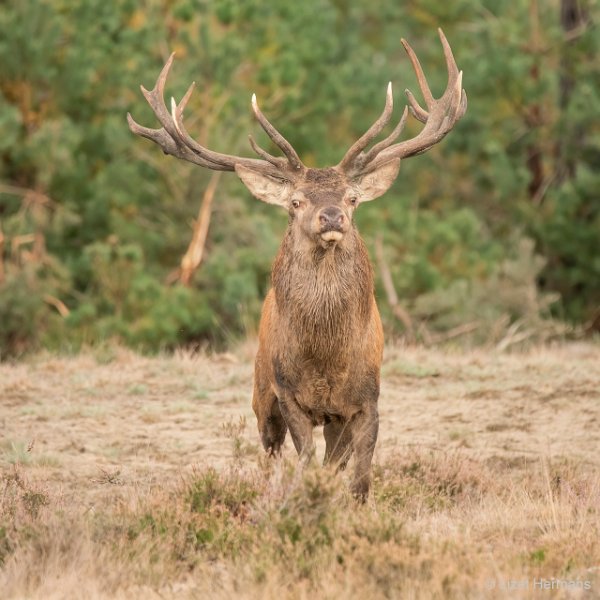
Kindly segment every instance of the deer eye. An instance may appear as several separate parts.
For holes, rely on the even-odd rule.
[[[349,203],[353,206],[355,206],[357,203],[357,197],[355,196],[353,196],[349,198]]]
[[[292,207],[296,209],[300,207],[301,202],[299,200],[295,199],[293,200],[292,201]]]

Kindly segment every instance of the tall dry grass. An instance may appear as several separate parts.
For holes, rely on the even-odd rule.
[[[300,473],[293,462],[260,460],[252,469],[235,459],[227,470],[202,469],[183,477],[178,484],[155,486],[83,512],[73,510],[62,495],[46,490],[41,483],[28,479],[18,465],[3,473],[0,491],[0,586],[3,598],[292,598],[471,598],[540,597],[534,582],[547,582],[556,589],[545,589],[543,598],[600,597],[600,479],[597,466],[538,458],[517,469],[507,461],[477,461],[458,450],[450,453],[435,451],[414,451],[391,457],[375,468],[372,498],[366,506],[357,505],[348,492],[346,476],[312,465]]]

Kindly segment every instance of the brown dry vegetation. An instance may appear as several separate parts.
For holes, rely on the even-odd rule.
[[[250,405],[253,347],[241,347],[233,354],[149,358],[110,348],[71,358],[40,356],[18,364],[0,364],[0,586],[3,598],[409,598],[600,597],[600,347],[591,345],[569,345],[515,354],[388,348],[383,370],[380,438],[376,454],[372,496],[366,506],[356,506],[348,492],[347,477],[311,465],[304,474],[297,473],[289,439],[283,461],[267,461],[260,450]],[[534,580],[553,583],[557,590],[535,590]],[[591,590],[577,589],[587,581]]]

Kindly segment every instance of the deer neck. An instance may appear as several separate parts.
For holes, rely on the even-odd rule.
[[[296,240],[288,229],[273,267],[272,280],[279,315],[298,342],[303,353],[323,360],[337,356],[350,347],[353,338],[362,336],[370,318],[374,299],[372,270],[364,243],[354,226],[343,239],[344,243],[325,248],[312,244],[308,249],[304,240]]]

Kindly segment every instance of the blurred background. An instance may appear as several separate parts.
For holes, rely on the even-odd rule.
[[[407,37],[420,58],[435,96],[444,90],[446,69],[436,27],[442,26],[452,46],[469,99],[468,113],[444,141],[423,156],[404,160],[398,180],[384,197],[361,207],[356,217],[377,272],[377,294],[388,337],[423,343],[481,344],[503,348],[564,337],[594,335],[600,328],[600,69],[597,0],[424,0],[402,2],[398,0],[274,2],[270,0],[9,0],[0,7],[0,359],[44,348],[63,351],[114,341],[148,352],[184,346],[222,348],[256,332],[261,303],[268,288],[270,267],[287,224],[286,212],[253,199],[233,173],[215,174],[163,154],[157,146],[130,133],[125,118],[129,110],[142,125],[158,126],[138,86],[151,87],[171,51],[177,52],[166,93],[179,99],[194,79],[198,87],[186,111],[187,128],[201,143],[221,152],[253,156],[246,137],[251,132],[265,148],[270,146],[250,113],[250,95],[256,91],[262,110],[294,146],[307,166],[332,166],[381,113],[388,80],[394,82],[397,122],[404,104],[403,90],[409,86],[420,98],[414,74],[399,40]],[[420,125],[412,118],[404,137],[415,135]]]

